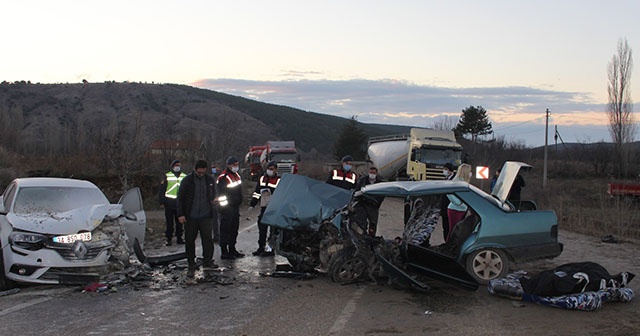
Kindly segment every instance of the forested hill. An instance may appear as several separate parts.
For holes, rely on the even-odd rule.
[[[147,146],[157,140],[185,140],[203,142],[208,149],[208,159],[218,159],[230,154],[242,156],[249,146],[263,144],[269,140],[294,140],[301,151],[319,158],[331,157],[334,141],[349,119],[300,110],[295,108],[265,103],[208,90],[183,85],[167,84],[120,83],[34,84],[27,82],[4,83],[0,84],[0,145],[5,150],[21,155],[70,156],[81,152],[89,154],[104,149],[106,142],[130,149]],[[367,137],[408,132],[408,127],[376,124],[359,124]]]

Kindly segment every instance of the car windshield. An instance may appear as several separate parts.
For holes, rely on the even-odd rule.
[[[96,204],[109,204],[109,201],[99,189],[68,187],[25,187],[20,189],[15,201],[13,211],[17,214],[48,213],[65,212],[74,209]]]
[[[461,150],[456,150],[445,148],[432,147],[428,148],[423,147],[418,150],[415,154],[416,156],[415,160],[424,163],[428,164],[443,165],[447,163],[453,163],[460,162],[461,158],[462,152]]]

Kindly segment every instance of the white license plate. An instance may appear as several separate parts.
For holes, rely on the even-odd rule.
[[[53,237],[53,241],[57,243],[65,243],[69,244],[73,243],[78,240],[85,241],[90,241],[91,239],[91,232],[84,232],[82,233],[74,234],[61,236],[57,236]]]

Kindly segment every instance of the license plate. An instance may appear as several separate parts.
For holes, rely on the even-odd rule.
[[[73,243],[78,240],[85,241],[90,241],[91,239],[91,232],[84,232],[82,233],[74,234],[61,236],[57,236],[53,237],[53,241],[57,243],[64,243],[69,244]]]

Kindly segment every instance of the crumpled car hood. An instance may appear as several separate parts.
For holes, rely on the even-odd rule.
[[[262,219],[262,223],[279,228],[291,230],[318,230],[323,220],[332,216],[335,211],[347,205],[351,197],[351,192],[332,185],[303,176],[292,174],[284,174],[268,204]]]
[[[118,204],[98,204],[70,210],[65,212],[49,213],[16,214],[12,213],[8,214],[7,218],[15,229],[38,233],[60,235],[73,234],[82,231],[91,231],[101,224],[106,217],[111,218],[118,218],[122,213],[122,205]]]

